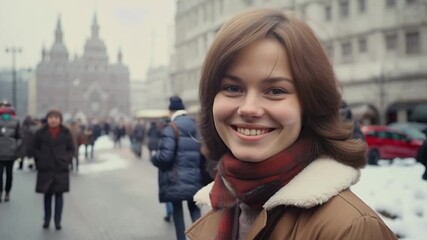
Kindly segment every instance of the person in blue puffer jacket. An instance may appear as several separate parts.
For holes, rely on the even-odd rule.
[[[171,122],[163,128],[162,135],[159,142],[158,150],[152,152],[151,162],[159,169],[158,184],[159,182],[159,199],[161,203],[172,202],[173,208],[173,218],[177,240],[185,240],[185,226],[183,214],[182,202],[187,201],[189,212],[194,223],[201,215],[200,209],[196,206],[193,200],[194,195],[202,186],[202,177],[200,167],[201,163],[200,142],[200,136],[195,119],[190,116],[188,116],[181,98],[174,96],[169,99],[170,102],[169,107],[171,118]]]

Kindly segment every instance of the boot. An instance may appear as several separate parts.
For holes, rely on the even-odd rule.
[[[4,200],[5,202],[9,202],[10,198],[10,197],[9,193],[6,193],[5,196]]]

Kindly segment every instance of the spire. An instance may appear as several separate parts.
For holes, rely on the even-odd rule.
[[[98,39],[99,33],[99,28],[97,18],[97,16],[96,11],[94,14],[93,21],[91,29],[92,29],[92,38],[94,39]]]
[[[58,17],[57,24],[55,32],[55,42],[58,43],[62,43],[63,39],[63,36],[61,24],[61,20],[60,15]]]
[[[122,64],[122,59],[123,55],[122,57],[122,51],[120,47],[117,55],[117,62],[118,64]]]

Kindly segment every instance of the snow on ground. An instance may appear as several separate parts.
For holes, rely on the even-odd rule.
[[[421,177],[424,171],[424,166],[416,162],[415,159],[396,159],[391,163],[387,160],[380,161],[378,166],[368,166],[362,170],[362,175],[360,181],[354,186],[351,189],[372,208],[377,211],[388,226],[402,239],[419,240],[423,240],[427,239],[427,181],[423,181]],[[388,217],[383,216],[388,214]]]
[[[81,174],[86,174],[99,173],[107,171],[123,169],[127,168],[129,165],[129,161],[124,161],[120,155],[116,153],[112,152],[104,151],[106,150],[110,150],[114,148],[114,144],[112,140],[109,136],[100,136],[97,140],[96,139],[94,157],[95,155],[95,161],[89,160],[85,160],[85,146],[81,146],[79,149],[80,163],[85,163],[80,165],[79,172]],[[129,148],[130,144],[128,138],[124,138],[122,141],[121,148]],[[87,151],[90,152],[90,146]]]

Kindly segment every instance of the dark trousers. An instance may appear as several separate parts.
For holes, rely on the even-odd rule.
[[[55,210],[54,217],[55,225],[58,226],[60,225],[61,221],[63,206],[63,193],[54,193],[56,194],[50,193],[45,193],[44,196],[44,214],[45,212],[44,220],[46,224],[49,224],[51,219],[52,207],[52,198],[54,194],[55,196]]]
[[[75,156],[74,154],[72,161],[70,165],[71,165],[71,169],[74,169],[74,158],[75,160],[75,165],[76,171],[78,171],[79,163],[79,154],[78,152]]]
[[[23,168],[25,157],[21,157],[19,161],[18,169],[19,167],[19,169],[23,169]]]
[[[185,233],[185,225],[183,213],[182,201],[172,201],[173,209],[173,218],[177,240],[186,240]],[[187,200],[188,210],[189,210],[192,221],[193,222],[195,222],[201,216],[201,212],[199,208],[197,206],[194,201],[190,200]]]
[[[3,170],[6,169],[6,180],[5,189],[6,193],[9,193],[11,191],[13,178],[13,169],[14,161],[1,161],[0,159],[0,192],[4,191],[3,190]]]
[[[94,155],[94,144],[86,144],[85,147],[85,156],[87,160],[88,156],[88,147],[90,147],[90,158],[93,159]]]

